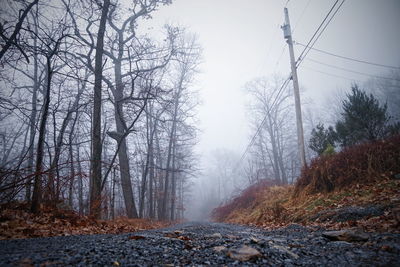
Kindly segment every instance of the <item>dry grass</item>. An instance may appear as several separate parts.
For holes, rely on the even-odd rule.
[[[400,228],[400,180],[383,179],[376,183],[362,184],[356,184],[343,189],[338,189],[332,192],[324,193],[294,195],[294,186],[274,186],[270,187],[266,186],[258,191],[258,198],[251,206],[251,208],[242,208],[234,209],[222,219],[217,221],[233,223],[253,225],[269,228],[276,228],[287,225],[291,223],[299,223],[305,225],[316,225],[323,226],[327,228],[338,229],[349,227],[360,227],[367,231],[387,231],[398,232]],[[323,222],[315,221],[315,215],[323,211],[329,211],[339,208],[351,206],[363,206],[376,205],[387,206],[384,215],[362,219],[357,221],[338,222]]]
[[[153,221],[145,219],[129,219],[124,217],[120,217],[113,220],[95,220],[86,216],[78,216],[75,212],[66,210],[60,210],[48,207],[43,209],[41,215],[35,215],[29,212],[28,205],[21,203],[14,203],[0,209],[0,239],[30,238],[35,237],[63,236],[81,234],[116,234],[128,232],[133,232],[141,230],[166,227],[172,223],[168,222]]]
[[[213,218],[218,221],[245,224],[251,224],[266,227],[279,227],[290,223],[317,224],[332,228],[351,227],[358,226],[370,231],[400,231],[400,181],[397,176],[400,175],[400,135],[388,139],[359,145],[348,148],[335,155],[321,157],[314,159],[308,167],[304,169],[295,186],[273,186],[261,183],[251,186],[229,203],[214,210]],[[341,223],[331,222],[318,222],[318,217],[321,211],[338,212],[338,208],[353,206],[378,206],[385,207],[385,213],[381,216],[370,217],[355,221],[349,221]]]

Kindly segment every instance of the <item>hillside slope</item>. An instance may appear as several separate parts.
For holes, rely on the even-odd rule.
[[[400,135],[390,139],[352,147],[334,155],[314,159],[309,166],[305,169],[295,185],[281,186],[273,186],[265,182],[261,182],[246,189],[229,203],[214,210],[212,216],[215,221],[256,225],[266,227],[277,227],[293,223],[298,223],[310,225],[319,225],[330,228],[360,227],[367,231],[382,231],[399,232],[400,224]]]

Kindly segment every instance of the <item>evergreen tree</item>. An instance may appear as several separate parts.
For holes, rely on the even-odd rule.
[[[319,123],[313,130],[312,128],[311,137],[309,141],[309,147],[319,155],[320,155],[331,145],[333,149],[334,148],[335,138],[335,134],[334,130],[332,126],[329,126],[326,130],[322,123]]]
[[[335,129],[336,127],[337,141],[342,146],[348,146],[363,142],[376,140],[384,137],[387,135],[389,127],[388,122],[390,118],[387,114],[387,106],[385,103],[382,107],[376,98],[372,94],[368,95],[356,85],[353,85],[351,94],[347,94],[347,98],[343,102],[343,111],[341,114],[341,118],[336,124]]]

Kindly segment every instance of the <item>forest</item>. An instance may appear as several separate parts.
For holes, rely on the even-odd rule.
[[[251,4],[233,0],[1,0],[0,12],[0,266],[382,266],[398,266],[400,262],[400,64],[398,51],[400,3],[392,0],[378,3],[372,0],[274,1],[253,0]]]
[[[29,203],[31,212],[38,213],[46,205],[77,211],[81,215],[90,215],[98,219],[112,219],[123,215],[129,218],[147,218],[172,221],[183,218],[185,201],[191,179],[196,169],[193,148],[197,141],[196,108],[199,103],[192,85],[201,59],[201,50],[195,35],[180,27],[166,24],[160,36],[148,36],[140,30],[140,24],[145,23],[160,6],[169,5],[169,0],[135,1],[129,6],[122,1],[35,1],[28,3],[21,1],[5,1],[1,13],[1,114],[0,121],[1,127],[0,202],[24,201]]]
[[[204,62],[204,54],[210,62],[210,44],[201,41],[196,31],[171,20],[163,20],[161,27],[155,26],[164,9],[172,14],[175,3],[169,0],[100,1],[88,0],[27,1],[7,0],[0,12],[1,39],[0,64],[1,87],[0,96],[0,200],[4,229],[17,231],[19,237],[42,235],[37,230],[42,215],[49,229],[54,222],[54,213],[60,228],[55,233],[45,228],[46,236],[63,234],[62,225],[68,217],[77,228],[64,230],[72,232],[95,225],[91,231],[85,229],[84,233],[107,233],[98,224],[108,225],[109,231],[117,233],[142,228],[156,228],[189,219],[228,221],[248,223],[241,220],[242,210],[235,208],[260,202],[259,192],[266,190],[264,195],[277,213],[281,208],[283,213],[297,206],[291,202],[298,197],[313,199],[313,194],[331,194],[350,185],[370,185],[374,181],[398,179],[397,150],[383,142],[397,145],[400,128],[400,76],[399,67],[339,55],[313,47],[345,2],[336,1],[322,22],[306,46],[293,40],[296,51],[300,52],[294,68],[300,75],[301,111],[297,112],[296,88],[293,73],[284,75],[277,71],[280,56],[271,73],[259,75],[255,70],[249,76],[244,69],[245,60],[237,55],[229,63],[236,66],[244,74],[238,85],[244,105],[231,114],[222,110],[233,99],[217,81],[203,88],[199,79],[209,79],[203,66],[213,69],[211,65]],[[340,89],[330,91],[322,110],[314,103],[322,100],[307,93],[306,81],[302,83],[304,64],[322,63],[311,58],[321,55],[361,66],[354,73],[369,77],[364,79],[351,79]],[[210,125],[205,122],[206,130],[200,125],[206,111],[220,122],[211,129],[227,140],[240,131],[239,124],[245,124],[248,130],[243,150],[206,141]],[[222,69],[214,73],[230,89],[231,83]],[[360,71],[365,65],[379,70],[370,75]],[[213,100],[221,110],[218,114],[209,107]],[[299,146],[300,135],[304,137],[303,152]],[[295,25],[300,21],[309,4],[307,3]],[[209,93],[204,105],[202,96],[207,89]],[[17,219],[17,226],[12,227],[8,220]],[[282,56],[291,40],[283,43]],[[175,16],[183,4],[178,1]],[[237,123],[234,130],[229,127],[233,121]],[[298,121],[299,113],[302,120],[300,129]],[[284,8],[287,15],[288,0]],[[235,43],[226,44],[227,49]],[[241,111],[245,119],[238,116]]]

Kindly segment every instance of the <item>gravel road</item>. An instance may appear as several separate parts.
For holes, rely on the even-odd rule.
[[[356,242],[332,241],[327,238],[323,229],[309,228],[294,224],[277,230],[270,231],[244,226],[217,223],[191,222],[169,228],[117,235],[93,235],[11,240],[0,241],[0,266],[204,266],[208,265],[213,266],[400,266],[400,234],[368,234],[366,240]]]

